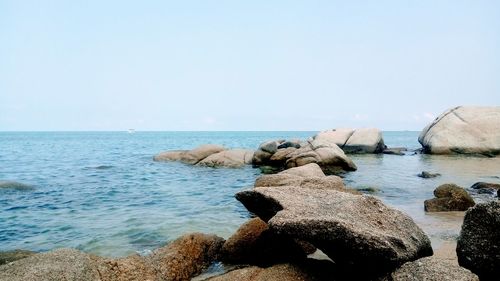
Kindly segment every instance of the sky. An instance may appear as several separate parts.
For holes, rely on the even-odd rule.
[[[500,1],[421,0],[367,1],[47,1],[0,0],[0,131],[20,131],[143,130],[318,130],[342,127],[375,127],[385,130],[419,130],[446,109],[460,105],[500,105]]]

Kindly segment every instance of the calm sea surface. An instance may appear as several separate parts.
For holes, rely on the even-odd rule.
[[[281,138],[307,138],[317,132],[138,132],[134,134],[117,132],[0,132],[0,181],[14,181],[29,185],[33,188],[0,188],[0,251],[20,248],[41,251],[62,247],[72,247],[104,256],[121,256],[135,252],[145,253],[166,243],[185,233],[194,231],[217,234],[227,238],[249,217],[249,213],[234,197],[234,193],[252,186],[261,171],[250,167],[239,169],[218,169],[190,166],[179,163],[161,163],[152,161],[153,154],[172,149],[189,149],[201,144],[210,143],[221,144],[230,148],[257,148],[262,141]],[[346,174],[344,179],[347,185],[356,188],[370,188],[379,190],[374,194],[386,203],[409,214],[430,236],[434,245],[457,236],[462,219],[462,213],[426,214],[423,210],[423,200],[433,197],[432,192],[439,184],[453,182],[467,188],[477,181],[500,182],[500,158],[415,155],[409,151],[406,156],[384,155],[350,155],[358,167],[358,171]],[[387,146],[402,146],[415,149],[420,147],[417,141],[418,132],[383,132]],[[421,179],[415,175],[424,170],[440,173],[444,176],[433,179]],[[491,195],[473,194],[477,201],[495,200]]]

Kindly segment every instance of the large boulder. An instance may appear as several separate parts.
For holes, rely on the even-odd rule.
[[[500,202],[491,202],[478,204],[466,212],[460,235],[457,242],[457,254],[459,264],[475,273],[483,280],[497,280],[500,275]]]
[[[391,271],[402,264],[422,257],[432,255],[430,240],[411,218],[401,212],[386,206],[379,200],[371,196],[355,195],[328,189],[312,189],[289,186],[280,187],[257,187],[249,191],[243,191],[236,194],[236,198],[243,203],[246,208],[268,223],[271,230],[275,232],[309,242],[321,250],[333,260],[339,267],[354,275],[376,275]]]
[[[210,235],[199,233],[193,233],[184,235],[162,248],[156,250],[148,257],[148,261],[162,278],[161,280],[189,280],[194,276],[199,274],[211,264],[219,258],[224,239],[214,235]]]
[[[212,144],[205,144],[191,150],[179,150],[169,151],[163,152],[157,155],[152,158],[156,161],[180,161],[187,164],[192,164],[192,165],[196,164],[202,160],[213,154],[223,151],[225,148],[221,146]]]
[[[310,252],[303,248],[301,244],[286,236],[276,234],[271,231],[266,223],[259,218],[253,218],[241,226],[224,244],[222,248],[222,260],[229,263],[238,264],[246,264],[269,265],[280,262],[304,259]]]
[[[433,154],[449,154],[453,153],[466,154],[475,154],[496,155],[500,154],[500,106],[490,107],[459,106],[448,110],[443,113],[423,129],[418,139],[425,152]]]
[[[286,169],[303,166],[314,162],[320,166],[324,173],[329,174],[333,174],[345,171],[353,171],[357,169],[356,165],[345,154],[335,143],[321,139],[311,139],[304,143],[294,142],[295,146],[282,145],[288,142],[284,140],[270,141],[261,144],[253,156],[252,161],[253,166],[272,166],[281,169]]]
[[[434,257],[425,257],[412,262],[406,263],[388,276],[384,281],[420,281],[424,280],[455,281],[479,281],[478,276],[464,268],[444,260],[438,259]]]
[[[319,141],[334,143],[342,149],[346,153],[381,153],[385,149],[385,145],[383,139],[381,131],[375,128],[348,129],[345,128],[341,129],[337,129],[320,132],[313,138]]]
[[[465,211],[469,208],[475,205],[475,202],[465,189],[461,187],[454,184],[443,184],[438,187],[434,190],[434,194],[436,198],[429,199],[424,201],[425,211],[430,212]]]
[[[105,258],[94,256],[90,256],[94,261],[100,277],[99,281],[133,281],[146,280],[150,281],[157,280],[165,280],[158,276],[156,269],[152,267],[144,257],[143,257],[136,254],[125,257],[116,259],[110,258]]]
[[[230,149],[232,150],[227,150],[212,154],[196,164],[201,166],[218,167],[238,168],[247,164],[251,164],[254,151],[250,150],[242,149]]]
[[[27,281],[50,280],[72,280],[76,281],[101,280],[95,260],[89,255],[74,249],[59,249],[51,252],[38,254],[0,266],[0,281]]]

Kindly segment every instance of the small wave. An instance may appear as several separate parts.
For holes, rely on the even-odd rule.
[[[30,190],[34,189],[34,187],[30,185],[17,182],[13,181],[4,181],[0,180],[0,189],[6,189],[25,190]]]

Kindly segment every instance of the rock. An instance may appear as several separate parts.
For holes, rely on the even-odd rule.
[[[269,141],[260,145],[258,150],[254,154],[252,158],[252,164],[255,166],[272,166],[281,169],[285,169],[303,166],[314,162],[320,166],[324,173],[332,174],[344,171],[353,171],[357,169],[356,166],[335,143],[328,142],[324,142],[320,139],[316,140],[310,140],[297,146],[290,146],[286,145],[278,149],[282,144],[286,144],[286,141]]]
[[[387,148],[382,151],[383,154],[394,155],[404,156],[406,154],[402,151],[407,151],[407,148],[401,147],[395,147],[393,148]]]
[[[326,262],[309,262],[294,264],[279,264],[264,268],[253,266],[234,270],[219,276],[217,276],[207,279],[211,281],[281,281],[285,280],[290,281],[305,281],[314,280],[318,281],[327,280],[329,281],[334,280],[335,273],[332,269],[331,264]]]
[[[136,254],[127,257],[115,259],[92,256],[91,257],[95,262],[100,277],[99,281],[133,281],[146,280],[150,281],[161,280],[169,280],[167,279],[162,279],[162,277],[157,275],[156,269],[151,266],[147,261],[147,259]],[[177,281],[182,279],[173,279]]]
[[[163,152],[157,155],[152,158],[156,161],[180,161],[184,163],[193,165],[197,163],[211,155],[225,150],[222,146],[210,144],[205,144],[191,150],[178,150]]]
[[[269,265],[280,262],[298,260],[306,258],[309,252],[304,250],[301,244],[288,237],[278,235],[269,230],[268,224],[258,218],[253,218],[241,226],[224,244],[222,248],[222,260],[229,263],[239,264],[246,264]]]
[[[418,139],[426,153],[437,154],[450,154],[454,153],[465,154],[471,154],[498,155],[500,152],[500,106],[491,107],[459,106],[448,110],[443,113],[423,129]]]
[[[220,253],[224,240],[217,236],[198,233],[193,233],[182,236],[166,246],[156,250],[148,257],[148,261],[162,277],[162,280],[188,280],[192,277],[199,274],[212,263],[219,258]]]
[[[500,184],[495,183],[477,182],[470,187],[473,189],[479,190],[477,191],[480,193],[485,193],[494,194],[496,190],[497,194],[499,189],[500,191]]]
[[[60,249],[46,253],[38,254],[0,266],[0,281],[27,281],[50,280],[72,280],[76,281],[101,280],[95,260],[89,255],[74,249]]]
[[[460,235],[457,242],[457,250],[458,261],[461,266],[469,269],[480,277],[481,280],[497,280],[500,275],[500,202],[491,202],[478,204],[466,212]]]
[[[433,173],[426,171],[422,171],[421,173],[417,175],[419,177],[428,179],[426,178],[434,178],[442,175],[438,173]]]
[[[345,153],[381,153],[385,148],[384,142],[380,130],[373,128],[367,128],[355,129],[344,128],[340,129],[336,129],[321,132],[312,138],[319,141],[329,143],[333,143],[340,147]]]
[[[230,149],[232,150],[227,150],[212,154],[204,159],[196,164],[202,166],[217,167],[221,167],[238,168],[251,163],[254,152],[255,151],[243,149]]]
[[[277,149],[292,148],[296,148],[296,149],[301,147],[301,145],[300,141],[286,141],[278,145]]]
[[[278,173],[279,174],[263,175],[256,179],[254,187],[285,186],[296,186],[304,188],[318,188],[344,190],[345,188],[342,178],[332,175],[327,177],[316,163],[311,163],[300,167],[291,168]]]
[[[10,251],[0,252],[0,265],[1,265],[15,261],[21,259],[34,255],[37,252],[34,252],[26,250],[21,250],[17,249]]]
[[[464,268],[433,257],[425,257],[412,262],[405,263],[399,268],[388,276],[385,280],[388,281],[420,281],[424,280],[455,281],[479,281],[479,277],[470,271]]]
[[[475,202],[465,189],[454,184],[443,184],[435,189],[434,192],[435,198],[424,201],[425,211],[430,212],[464,211],[471,207],[475,205]]]
[[[379,200],[371,196],[355,195],[328,189],[307,189],[290,186],[281,187],[257,187],[252,190],[237,193],[236,197],[247,209],[266,221],[272,231],[311,243],[331,258],[339,267],[353,275],[375,275],[388,272],[406,262],[433,254],[429,239],[410,217],[394,209],[387,207]]]
[[[6,181],[0,180],[0,189],[6,189],[25,190],[29,190],[33,189],[33,186],[13,181]]]

